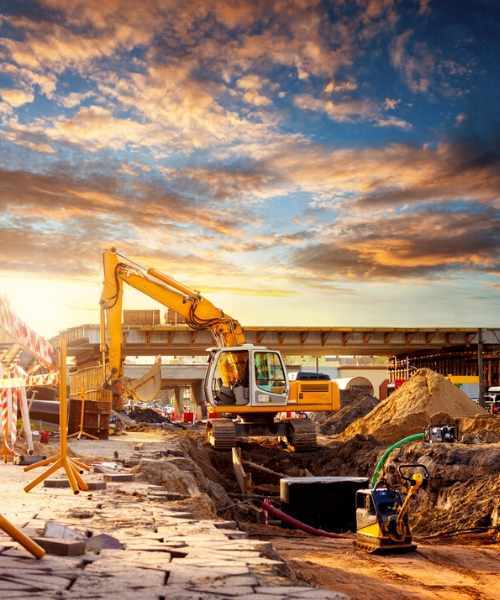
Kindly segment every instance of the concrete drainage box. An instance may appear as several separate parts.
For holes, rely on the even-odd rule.
[[[292,477],[280,479],[280,494],[283,511],[311,526],[333,532],[355,531],[356,527],[355,510],[355,495],[357,490],[369,487],[369,478],[359,477],[332,476],[328,477]]]

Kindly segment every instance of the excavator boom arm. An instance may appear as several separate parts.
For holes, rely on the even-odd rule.
[[[199,294],[168,276],[154,269],[144,269],[111,249],[103,253],[104,283],[101,298],[101,352],[107,352],[112,378],[119,378],[122,373],[122,308],[123,282],[127,284],[183,316],[190,327],[194,329],[210,329],[218,346],[237,346],[245,343],[245,336],[240,324]]]

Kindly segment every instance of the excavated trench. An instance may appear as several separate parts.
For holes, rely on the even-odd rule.
[[[238,520],[243,526],[259,521],[262,499],[270,498],[279,505],[281,479],[301,477],[370,477],[378,459],[387,447],[402,436],[421,432],[425,425],[436,420],[455,423],[461,432],[460,441],[448,444],[416,442],[394,451],[386,465],[386,477],[391,485],[398,485],[397,468],[399,464],[423,463],[427,467],[430,477],[428,484],[412,502],[410,520],[415,534],[422,536],[453,536],[463,533],[476,533],[494,538],[498,535],[498,521],[500,490],[500,418],[489,416],[443,377],[431,371],[421,370],[391,397],[379,404],[372,398],[360,397],[334,415],[324,415],[318,417],[319,447],[312,452],[294,453],[268,437],[239,443],[243,468],[252,478],[251,488],[243,491],[237,481],[231,452],[213,450],[206,444],[202,429],[169,434],[179,449],[170,449],[163,465],[152,464],[149,479],[187,497],[196,497],[197,509],[208,506],[211,513]],[[312,496],[310,502],[304,501],[311,513],[310,524],[316,525],[313,518],[320,500]]]
[[[243,525],[258,522],[262,500],[267,497],[280,504],[280,478],[345,476],[368,477],[372,473],[376,461],[386,447],[372,438],[357,436],[345,443],[322,438],[323,445],[313,452],[296,454],[269,440],[258,440],[240,444],[244,469],[252,476],[252,489],[247,495],[243,494],[235,477],[231,453],[212,450],[205,442],[201,434],[190,433],[186,438],[189,454],[204,474],[216,487],[216,494],[209,493],[217,513],[227,518],[235,519]],[[413,503],[411,518],[414,534],[422,536],[451,535],[477,533],[496,539],[498,500],[500,496],[500,443],[488,444],[427,444],[418,442],[395,451],[388,462],[387,477],[392,484],[397,485],[396,469],[398,464],[425,463],[430,473],[429,483]],[[318,526],[316,518],[321,502],[317,497],[309,500],[310,515],[309,524]]]

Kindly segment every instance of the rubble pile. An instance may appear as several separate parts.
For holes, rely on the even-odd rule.
[[[146,423],[169,423],[171,420],[167,417],[165,417],[155,410],[150,408],[143,408],[136,406],[128,413],[128,417],[132,419],[137,422]]]
[[[355,421],[339,436],[339,440],[347,440],[357,435],[372,436],[380,442],[389,444],[411,434],[422,432],[432,420],[433,415],[439,414],[443,418],[453,419],[463,417],[473,417],[479,414],[485,414],[484,410],[475,403],[464,393],[455,386],[445,377],[429,369],[420,369],[405,383],[365,416]]]
[[[177,494],[183,497],[196,500],[195,505],[198,518],[209,518],[214,516],[232,503],[223,485],[224,481],[219,474],[213,467],[208,456],[208,449],[202,447],[202,442],[196,435],[188,436],[170,435],[166,438],[165,449],[160,456],[148,456],[143,453],[141,458],[136,467],[142,478],[155,485],[161,486],[173,494]]]

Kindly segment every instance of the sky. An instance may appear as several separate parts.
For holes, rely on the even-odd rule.
[[[458,1],[418,0],[37,0],[0,1],[0,292],[8,295],[15,310],[42,334],[50,335],[63,328],[98,321],[102,249],[112,246],[145,265],[156,267],[206,295],[244,325],[370,326],[498,326],[500,310],[500,69],[500,7],[495,0]],[[153,308],[149,300],[127,289],[126,308]]]

